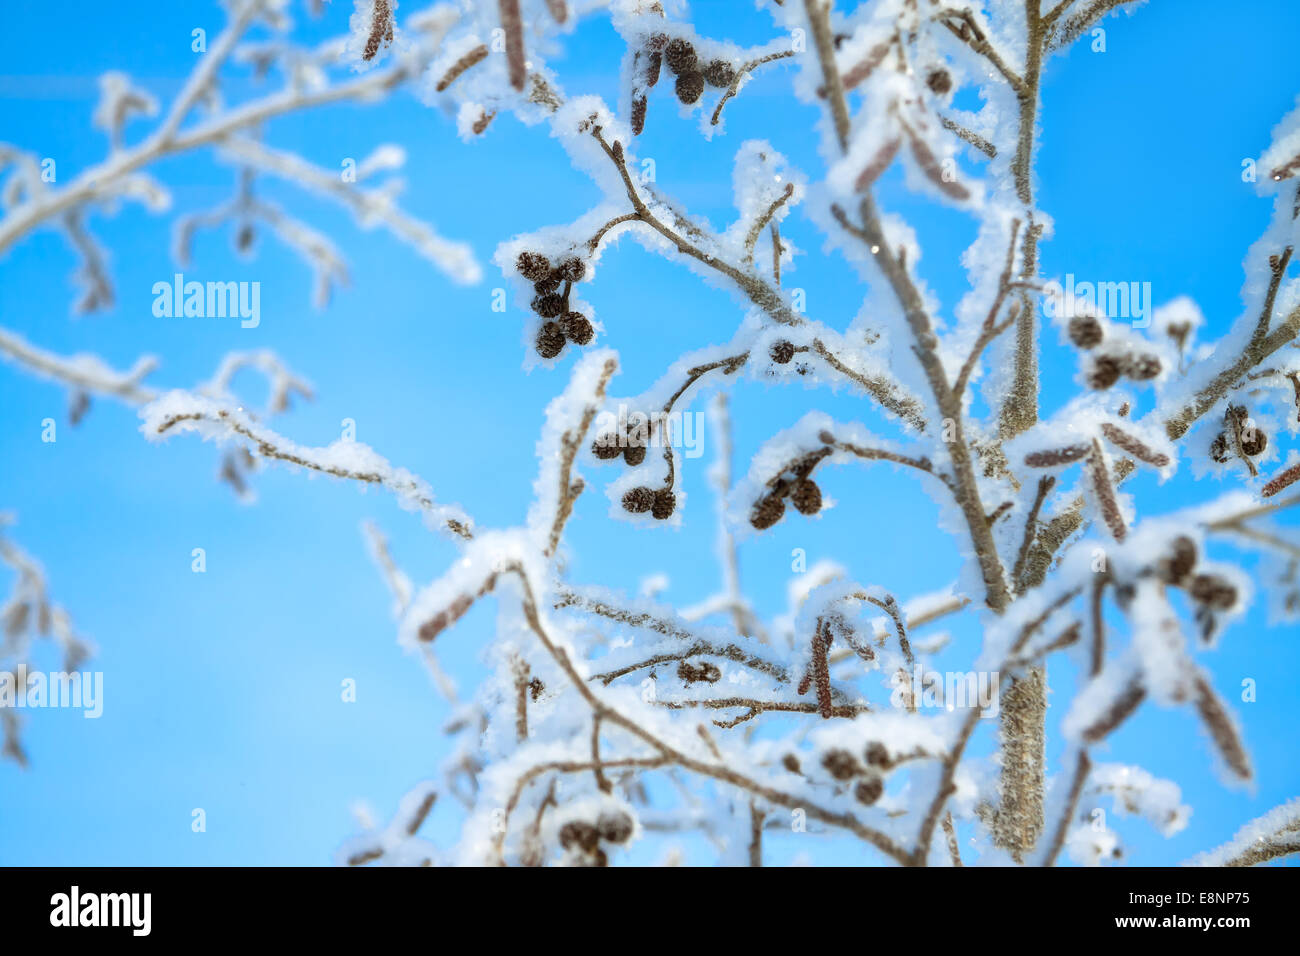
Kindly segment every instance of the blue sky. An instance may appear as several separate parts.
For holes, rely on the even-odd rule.
[[[191,437],[146,444],[133,410],[99,400],[77,430],[65,424],[64,391],[0,363],[0,507],[19,514],[13,537],[43,562],[57,598],[100,648],[92,666],[105,672],[105,715],[93,722],[72,711],[38,712],[25,725],[31,769],[0,762],[0,864],[320,864],[353,829],[349,805],[365,798],[384,818],[409,786],[434,774],[446,748],[437,730],[448,712],[416,662],[397,648],[386,589],[367,557],[358,524],[369,517],[391,535],[394,554],[418,584],[437,575],[456,553],[383,495],[274,468],[255,478],[260,502],[246,508],[217,483],[215,450]],[[146,351],[163,359],[154,383],[185,387],[207,378],[226,350],[271,347],[314,383],[319,395],[275,424],[302,444],[329,444],[353,418],[359,439],[431,481],[441,500],[459,502],[483,525],[516,525],[526,516],[543,408],[566,382],[565,370],[522,372],[521,311],[492,312],[493,266],[479,286],[456,287],[387,235],[360,232],[341,211],[270,181],[263,192],[332,236],[348,258],[353,279],[324,310],[311,308],[308,268],[269,239],[251,261],[235,257],[223,231],[200,237],[190,277],[261,281],[262,325],[251,331],[229,321],[155,319],[151,285],[171,277],[170,221],[127,207],[90,225],[111,251],[118,304],[96,317],[71,318],[73,255],[57,233],[36,233],[0,260],[0,324],[55,352],[93,351],[122,369]],[[1300,34],[1300,6],[1281,0],[1220,4],[1189,0],[1144,5],[1134,16],[1108,20],[1105,53],[1081,45],[1047,67],[1038,171],[1040,204],[1055,218],[1056,236],[1042,248],[1044,272],[1151,281],[1157,303],[1188,294],[1202,306],[1213,338],[1238,314],[1242,256],[1267,223],[1271,205],[1240,180],[1241,160],[1258,155],[1300,89],[1293,39]],[[343,107],[274,121],[266,138],[331,168],[389,141],[408,149],[406,207],[471,245],[485,267],[500,240],[577,217],[600,198],[544,131],[499,118],[482,143],[461,145],[452,119],[403,94],[378,107]],[[128,2],[108,7],[53,0],[10,8],[0,44],[0,139],[56,159],[61,182],[103,156],[104,138],[89,126],[100,72],[124,68],[167,102],[192,66],[191,29],[220,29],[217,5]],[[1186,831],[1165,841],[1136,821],[1117,823],[1136,861],[1172,864],[1228,838],[1239,825],[1300,791],[1295,728],[1300,649],[1294,628],[1268,628],[1258,607],[1206,658],[1221,692],[1236,704],[1242,678],[1258,681],[1258,701],[1237,705],[1260,776],[1253,793],[1221,787],[1192,716],[1149,708],[1116,735],[1103,759],[1136,762],[1179,783],[1195,812]],[[840,507],[815,525],[789,519],[742,550],[743,582],[763,614],[783,612],[792,548],[847,564],[856,577],[906,595],[946,586],[957,570],[929,498],[903,473],[842,469],[827,481]],[[731,298],[627,242],[608,255],[587,293],[623,361],[615,393],[638,394],[681,352],[729,338],[741,315]],[[719,225],[729,219],[731,159],[744,138],[765,137],[814,178],[819,172],[811,107],[790,100],[779,68],[757,79],[728,107],[730,132],[707,143],[669,108],[653,109],[641,153],[655,157],[659,186]],[[709,595],[718,581],[705,471],[698,461],[685,478],[695,506],[680,532],[609,523],[603,494],[584,495],[570,530],[572,580],[634,591],[647,573],[669,573],[668,600],[685,605]],[[812,409],[886,428],[867,404],[846,395],[746,384],[733,397],[738,471],[763,440]],[[907,194],[888,177],[880,201],[915,224],[925,251],[925,277],[950,310],[965,287],[958,257],[974,236],[974,224]],[[823,254],[814,226],[796,212],[785,231],[804,252],[786,282],[808,290],[810,312],[841,327],[857,312],[863,290],[840,259]],[[568,90],[612,97],[620,50],[608,25],[593,21],[576,34],[561,68]],[[230,197],[233,170],[204,153],[165,161],[157,169],[182,212],[210,207]],[[476,609],[438,641],[444,661],[470,691],[495,620],[489,607]],[[696,4],[699,31],[755,44],[771,38],[770,19],[746,2]],[[1132,484],[1146,513],[1173,511],[1221,489],[1179,480]],[[1065,397],[1073,366],[1053,344],[1044,356],[1045,407]],[[824,847],[789,839],[773,852],[846,862],[872,858],[855,846]],[[444,844],[454,835],[457,813],[446,799],[425,831]],[[30,37],[45,35],[58,22],[58,60]],[[40,422],[59,419],[58,442],[42,443]],[[190,572],[194,547],[206,549],[207,573]],[[207,833],[191,833],[191,810],[206,810]],[[344,678],[357,681],[357,703],[339,701]],[[340,29],[347,10],[335,9],[328,31]]]

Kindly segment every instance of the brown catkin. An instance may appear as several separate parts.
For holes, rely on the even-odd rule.
[[[371,27],[362,55],[362,60],[369,61],[375,58],[381,48],[392,41],[394,36],[393,13],[388,0],[375,0],[373,7]]]
[[[876,154],[869,164],[861,171],[855,182],[855,189],[860,192],[865,192],[893,161],[901,146],[901,140],[896,138],[886,143]]]
[[[1253,776],[1250,760],[1233,721],[1225,707],[1204,676],[1198,674],[1195,684],[1196,693],[1195,704],[1197,712],[1205,725],[1217,750],[1232,773],[1242,780],[1250,780]]]
[[[1263,486],[1260,493],[1264,497],[1270,497],[1283,490],[1300,479],[1300,462],[1279,473]]]
[[[1041,468],[1055,467],[1077,461],[1088,455],[1092,448],[1089,444],[1080,444],[1056,449],[1028,453],[1025,457],[1025,464],[1030,467]]]
[[[490,52],[486,45],[480,44],[458,59],[438,82],[435,88],[436,92],[443,92],[464,72],[486,58]]]
[[[518,91],[523,91],[527,72],[524,45],[524,31],[520,11],[519,0],[498,0],[501,24],[505,37],[505,49],[511,86]]]
[[[645,83],[648,88],[653,88],[658,82],[661,70],[662,58],[662,53],[656,51],[649,54],[647,61],[647,65],[645,75]]]
[[[633,97],[631,109],[631,128],[634,136],[639,136],[644,130],[647,108],[647,100],[644,95],[638,94]]]
[[[1095,743],[1103,739],[1121,724],[1135,711],[1145,698],[1146,692],[1139,680],[1135,677],[1129,682],[1106,710],[1091,724],[1082,731],[1082,739],[1088,743]]]
[[[970,192],[964,185],[946,176],[940,163],[928,145],[919,137],[908,131],[908,138],[913,157],[920,169],[934,185],[951,198],[962,201],[970,198]]]
[[[818,699],[819,711],[823,719],[830,719],[833,711],[833,701],[827,652],[832,640],[828,630],[819,620],[819,628],[812,641],[812,671]]]
[[[1137,437],[1109,423],[1102,423],[1101,428],[1102,433],[1112,444],[1139,459],[1156,467],[1164,467],[1170,464],[1170,458],[1163,453],[1153,450]]]
[[[1093,454],[1089,458],[1088,463],[1098,508],[1107,526],[1115,540],[1121,542],[1126,538],[1127,528],[1116,495],[1104,454],[1099,444],[1094,442]]]

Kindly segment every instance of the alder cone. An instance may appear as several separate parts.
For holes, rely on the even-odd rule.
[[[750,522],[753,527],[758,530],[764,530],[774,525],[783,517],[785,509],[784,501],[779,496],[770,495],[761,499],[755,505],[751,513]]]
[[[622,504],[625,510],[632,513],[644,513],[651,510],[655,503],[656,497],[654,492],[646,487],[634,487],[624,494]]]
[[[679,101],[688,106],[698,101],[704,90],[704,76],[697,72],[683,74],[678,77],[675,88]]]
[[[556,271],[560,278],[575,283],[582,281],[586,273],[586,265],[584,261],[576,257],[572,257],[561,262]]]
[[[564,315],[559,324],[565,336],[571,341],[578,345],[585,345],[591,342],[594,335],[594,330],[589,320],[579,312],[571,311]]]
[[[1116,357],[1103,355],[1095,358],[1086,376],[1087,385],[1096,390],[1107,390],[1119,380],[1124,368]]]
[[[1162,364],[1157,356],[1150,354],[1141,354],[1130,359],[1126,364],[1124,371],[1130,378],[1140,381],[1147,381],[1155,378],[1162,372]]]
[[[795,349],[793,344],[786,340],[782,340],[775,343],[771,346],[770,355],[773,361],[779,364],[788,364],[792,359],[795,353]]]
[[[1157,567],[1159,575],[1166,583],[1177,585],[1184,581],[1194,568],[1198,559],[1197,546],[1191,538],[1181,534],[1171,542],[1169,554],[1160,561]]]
[[[519,254],[516,264],[519,273],[526,279],[533,282],[539,282],[549,277],[551,270],[550,263],[546,257],[538,253],[525,251]]]
[[[1102,343],[1105,336],[1104,328],[1099,320],[1092,316],[1075,316],[1068,322],[1068,335],[1071,342],[1077,347],[1083,349],[1091,349]]]
[[[791,495],[791,500],[796,509],[804,515],[812,515],[818,513],[822,506],[822,497],[819,486],[811,480],[803,479],[796,484]]]
[[[535,297],[531,304],[534,311],[543,318],[550,319],[558,317],[564,310],[564,299],[559,295],[552,292]]]
[[[565,337],[559,325],[554,322],[545,322],[539,331],[536,343],[537,352],[544,358],[550,359],[559,355],[565,346]]]
[[[947,70],[939,68],[931,71],[926,78],[926,82],[929,89],[938,96],[946,95],[952,88],[952,79]]]
[[[1237,591],[1231,582],[1217,575],[1209,574],[1198,574],[1193,578],[1188,590],[1192,598],[1203,605],[1218,610],[1230,610],[1237,602]]]
[[[596,439],[592,445],[592,453],[600,460],[611,460],[619,456],[623,451],[618,442],[618,437],[616,433],[609,433]]]
[[[879,778],[873,777],[861,781],[855,786],[854,797],[861,803],[869,806],[875,804],[883,793],[883,783]]]
[[[724,60],[714,60],[703,69],[703,77],[709,85],[716,87],[728,87],[734,80],[736,73],[731,64]]]
[[[679,38],[675,38],[668,43],[664,53],[664,60],[673,74],[678,76],[695,71],[697,64],[697,54],[692,44]]]
[[[671,490],[663,489],[655,493],[651,511],[653,518],[660,520],[669,519],[675,510],[675,495]]]

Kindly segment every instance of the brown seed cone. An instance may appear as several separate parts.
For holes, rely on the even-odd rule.
[[[1244,430],[1240,444],[1243,453],[1251,458],[1261,455],[1266,449],[1268,444],[1268,435],[1258,428]]]
[[[593,852],[597,849],[600,837],[600,833],[597,827],[584,821],[570,821],[561,828],[559,835],[560,845],[566,849],[576,846],[589,853]]]
[[[877,777],[871,777],[859,782],[854,789],[854,797],[861,803],[869,806],[875,804],[883,793],[883,782]]]
[[[622,451],[627,465],[633,467],[639,466],[646,459],[646,449],[644,445],[628,445]]]
[[[664,54],[664,60],[672,73],[679,76],[686,73],[695,72],[697,64],[697,54],[692,44],[680,38],[676,38],[667,43]]]
[[[559,355],[565,346],[565,337],[558,324],[554,322],[545,322],[539,331],[536,342],[536,349],[543,358],[550,359]]]
[[[517,259],[516,266],[520,274],[529,281],[538,282],[548,277],[551,270],[550,263],[546,257],[538,253],[525,251],[520,253]]]
[[[867,747],[865,753],[865,758],[868,764],[872,766],[884,768],[889,767],[892,762],[888,750],[882,742],[878,741],[873,741]]]
[[[1237,589],[1227,580],[1217,575],[1209,574],[1198,574],[1192,580],[1187,590],[1195,601],[1217,610],[1230,610],[1237,602]]]
[[[770,355],[773,361],[779,364],[786,364],[791,361],[795,353],[795,348],[791,342],[784,340],[780,340],[772,345],[770,351]]]
[[[1094,358],[1091,367],[1086,375],[1087,385],[1096,390],[1105,390],[1113,386],[1119,379],[1123,370],[1123,365],[1117,358],[1107,355],[1102,355]]]
[[[1189,537],[1181,534],[1171,542],[1169,553],[1157,563],[1156,570],[1161,579],[1170,585],[1177,585],[1183,582],[1194,569],[1198,559],[1196,543]]]
[[[1102,343],[1105,336],[1104,326],[1098,319],[1092,316],[1075,316],[1068,322],[1068,335],[1071,342],[1077,347],[1083,349],[1091,349]]]
[[[795,486],[791,494],[791,502],[798,511],[806,516],[818,513],[822,506],[822,496],[818,485],[813,481],[806,479],[801,479]]]
[[[582,259],[575,257],[570,257],[561,262],[557,268],[557,272],[561,278],[574,283],[582,281],[586,273],[586,264]]]
[[[568,339],[578,345],[585,345],[591,342],[594,335],[594,330],[589,320],[579,312],[569,311],[561,318],[559,323],[564,334]]]
[[[614,433],[607,433],[594,440],[591,449],[596,458],[603,460],[611,460],[621,455],[624,449],[619,446],[618,435]]]
[[[655,493],[651,511],[654,518],[658,520],[666,520],[674,513],[676,501],[675,495],[671,490],[661,489]]]
[[[1124,368],[1124,372],[1129,378],[1139,381],[1147,381],[1155,378],[1162,372],[1162,365],[1158,357],[1153,354],[1142,354],[1130,358]]]
[[[1225,432],[1219,432],[1214,439],[1211,444],[1209,452],[1212,459],[1218,463],[1222,464],[1227,462],[1230,458],[1227,436]]]
[[[698,101],[704,90],[704,76],[696,71],[679,75],[675,86],[676,94],[680,102],[687,105],[693,104]]]
[[[624,494],[622,504],[625,510],[632,513],[644,513],[651,510],[655,504],[656,498],[655,493],[647,487],[634,487]]]
[[[533,310],[543,318],[551,319],[560,315],[564,310],[564,298],[554,292],[535,297],[531,304]]]
[[[755,504],[750,516],[750,523],[756,530],[764,530],[776,524],[784,514],[785,506],[781,497],[769,494]]]
[[[560,280],[558,276],[553,273],[534,283],[535,292],[540,295],[544,295],[556,291],[560,284]]]
[[[704,79],[709,85],[720,88],[727,87],[732,83],[735,77],[735,71],[731,64],[724,60],[712,60],[703,70]]]
[[[926,78],[926,83],[929,89],[937,95],[942,96],[946,94],[952,90],[952,79],[948,71],[942,68],[937,68],[930,71]]]
[[[834,779],[842,781],[851,779],[860,773],[862,769],[852,754],[846,750],[834,749],[826,752],[822,759],[822,765]]]
[[[625,843],[630,837],[634,828],[633,821],[626,813],[618,812],[614,813],[602,813],[597,820],[596,826],[600,833],[601,838],[612,843]]]

